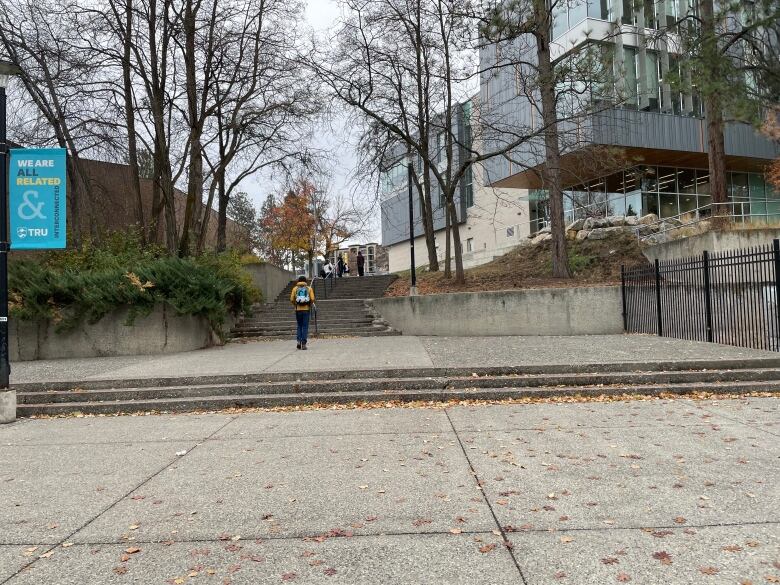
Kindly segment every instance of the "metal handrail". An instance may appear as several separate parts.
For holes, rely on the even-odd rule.
[[[639,226],[633,226],[638,238],[643,241],[659,234],[663,234],[681,228],[694,226],[713,217],[726,218],[766,217],[766,214],[739,214],[731,213],[714,215],[711,213],[705,216],[700,213],[701,210],[712,210],[714,206],[723,205],[730,206],[736,204],[741,204],[745,202],[738,202],[731,201],[725,202],[711,203],[676,215],[658,219],[657,221]],[[646,227],[651,226],[661,225],[675,219],[679,221],[681,217],[692,213],[696,213],[696,217],[693,221],[688,221],[679,225],[672,225],[662,230],[652,233],[644,235],[639,235],[639,230]]]

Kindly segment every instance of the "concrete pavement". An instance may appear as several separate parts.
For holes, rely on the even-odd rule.
[[[136,356],[35,361],[12,363],[12,383],[59,381],[108,380],[263,373],[425,368],[430,367],[471,367],[588,364],[764,358],[780,360],[779,354],[735,347],[642,335],[606,335],[602,336],[540,337],[416,337],[412,336],[357,338],[312,339],[307,352],[299,352],[291,341],[258,341],[228,344],[224,347],[160,356]]]
[[[502,584],[604,584],[773,583],[780,579],[780,398],[750,398],[720,401],[658,400],[631,402],[464,406],[436,409],[393,409],[25,420],[0,428],[0,584],[187,583]],[[432,361],[448,348],[423,345]]]

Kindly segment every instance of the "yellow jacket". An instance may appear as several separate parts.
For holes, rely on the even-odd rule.
[[[302,285],[298,284],[292,288],[290,299],[291,303],[296,307],[296,311],[309,311],[311,306],[315,301],[315,297],[313,288],[307,285]],[[307,286],[309,294],[310,302],[309,304],[297,304],[295,300],[297,289],[302,286]]]

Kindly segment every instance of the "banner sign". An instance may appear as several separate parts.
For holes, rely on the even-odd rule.
[[[11,238],[11,249],[19,250],[30,249],[53,249],[66,247],[66,149],[11,149],[9,180],[9,207]]]

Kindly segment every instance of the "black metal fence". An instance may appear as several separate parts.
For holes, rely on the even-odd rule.
[[[780,350],[780,313],[777,308],[780,297],[780,240],[775,239],[772,245],[717,253],[704,252],[703,256],[658,262],[633,268],[622,268],[622,288],[624,328],[626,332],[655,334],[662,336],[724,344],[775,351]]]

